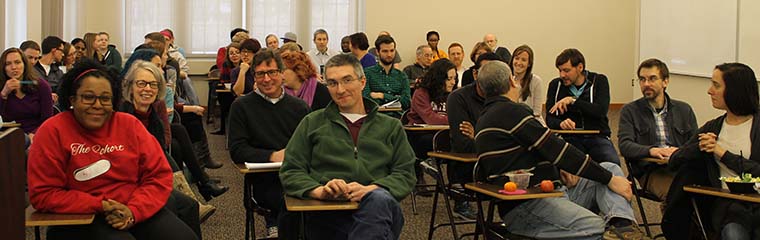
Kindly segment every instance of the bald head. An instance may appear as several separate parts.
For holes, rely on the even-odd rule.
[[[494,34],[488,33],[483,38],[483,42],[484,42],[492,49],[496,49],[497,43],[498,40]]]
[[[512,73],[506,63],[499,61],[491,61],[484,64],[479,68],[477,82],[479,87],[486,97],[492,97],[501,95],[510,91],[510,78]]]
[[[390,36],[390,33],[387,31],[380,31],[378,35],[379,36],[384,36],[382,35],[389,36]]]

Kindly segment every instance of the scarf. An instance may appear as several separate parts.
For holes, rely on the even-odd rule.
[[[305,101],[310,108],[312,106],[313,100],[318,82],[315,76],[313,76],[304,81],[301,87],[297,93],[291,88],[285,87],[285,92],[291,96],[295,96]]]

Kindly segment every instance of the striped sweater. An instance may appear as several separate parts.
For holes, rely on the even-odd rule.
[[[475,144],[479,159],[475,167],[474,176],[476,181],[502,184],[508,180],[503,175],[511,171],[523,169],[529,169],[534,174],[530,182],[531,187],[543,180],[559,180],[559,169],[601,183],[608,183],[612,176],[610,172],[604,169],[587,155],[553,134],[534,117],[532,111],[527,105],[516,103],[504,97],[500,96],[487,99],[484,109],[476,125],[476,134]]]

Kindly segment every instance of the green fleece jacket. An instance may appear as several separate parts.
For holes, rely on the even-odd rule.
[[[279,174],[284,190],[287,195],[308,199],[310,191],[334,179],[342,179],[349,183],[357,182],[363,185],[375,184],[388,190],[396,200],[401,200],[410,193],[416,181],[413,165],[415,157],[400,121],[377,112],[377,105],[371,100],[364,97],[364,105],[367,110],[367,115],[358,135],[357,145],[354,145],[350,132],[337,107],[332,101],[326,108],[311,113],[302,120],[292,136],[286,148],[284,161]]]

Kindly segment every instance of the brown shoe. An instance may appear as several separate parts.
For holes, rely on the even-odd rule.
[[[633,225],[622,227],[618,227],[610,226],[604,234],[603,237],[604,240],[619,240],[617,239],[626,240],[650,240],[651,238],[646,235],[638,226],[637,224],[631,224]]]
[[[199,202],[199,215],[200,223],[202,223],[206,221],[209,217],[215,213],[216,209],[214,206],[205,204],[200,204]]]

